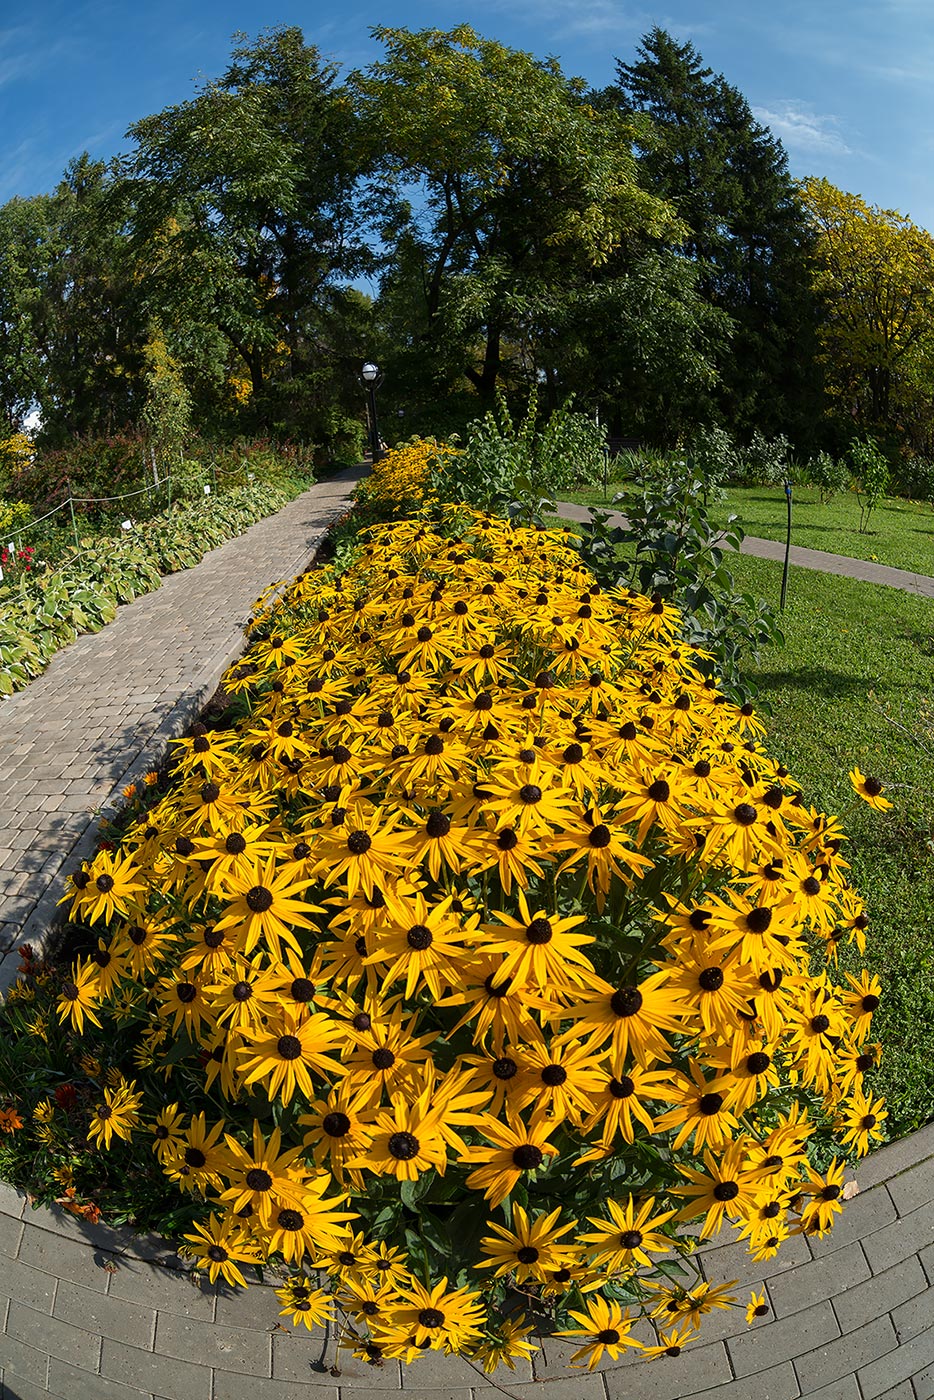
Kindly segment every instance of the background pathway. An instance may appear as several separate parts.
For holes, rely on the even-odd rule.
[[[291,579],[306,567],[330,522],[345,509],[354,485],[366,469],[359,466],[316,484],[282,509],[206,555],[196,567],[166,577],[157,590],[119,608],[116,619],[97,633],[85,634],[55,656],[46,671],[14,696],[0,702],[0,995],[15,977],[19,961],[15,951],[24,941],[40,948],[55,917],[66,876],[95,849],[100,814],[122,806],[122,788],[162,762],[170,739],[184,733],[213,694],[224,670],[245,648],[244,626],[253,602],[271,582]]]
[[[742,1245],[716,1241],[702,1254],[705,1273],[714,1282],[736,1279],[739,1299],[764,1287],[773,1312],[750,1329],[740,1309],[708,1315],[699,1343],[675,1359],[607,1364],[594,1373],[567,1370],[570,1346],[555,1341],[513,1373],[501,1367],[492,1379],[459,1358],[432,1353],[403,1369],[395,1360],[376,1369],[342,1352],[337,1372],[334,1338],[277,1325],[279,1305],[270,1282],[236,1291],[199,1280],[161,1240],[88,1225],[60,1212],[33,1209],[9,1187],[0,1186],[0,1389],[2,1400],[254,1400],[385,1400],[392,1391],[402,1400],[532,1400],[797,1400],[932,1400],[934,1383],[934,1130],[932,1126],[875,1153],[859,1167],[860,1190],[824,1240],[792,1237],[768,1264],[753,1264]]]
[[[876,563],[854,559],[825,551],[792,545],[790,553],[790,563],[815,570],[897,588],[919,596],[934,598],[934,578]],[[742,543],[740,553],[780,561],[784,559],[785,546],[782,542],[747,536]],[[590,518],[590,507],[566,502],[557,502],[557,513],[561,518],[577,522],[587,522]],[[625,526],[627,522],[624,514],[609,511],[609,525]]]

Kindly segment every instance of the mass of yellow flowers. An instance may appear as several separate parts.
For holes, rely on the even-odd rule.
[[[728,1287],[705,1282],[696,1267],[695,1243],[727,1225],[759,1261],[770,1258],[790,1234],[823,1235],[843,1206],[844,1162],[881,1138],[886,1110],[863,1084],[879,1053],[870,1031],[881,988],[866,970],[842,972],[863,951],[867,918],[848,878],[844,834],[767,752],[753,707],[731,704],[680,638],[678,611],[661,599],[598,588],[564,530],[526,528],[453,505],[370,527],[350,568],[310,570],[257,614],[253,646],[224,679],[243,717],[176,742],[175,783],[111,851],[101,850],[72,881],[71,918],[104,935],[64,986],[58,1014],[76,1027],[123,1006],[142,1007],[138,1079],[163,1091],[122,1085],[99,1108],[93,1131],[104,1148],[120,1132],[155,1152],[168,1179],[205,1208],[185,1246],[212,1278],[244,1283],[243,1266],[284,1260],[292,1272],[279,1297],[294,1325],[342,1317],[342,1342],[361,1357],[411,1360],[432,1347],[493,1367],[532,1353],[536,1333],[567,1336],[582,1367],[628,1351],[674,1356],[695,1337],[704,1313],[733,1303]],[[428,449],[404,449],[378,468],[388,493],[416,494]]]

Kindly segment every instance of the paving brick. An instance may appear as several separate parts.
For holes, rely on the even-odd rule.
[[[749,1287],[808,1263],[811,1258],[809,1243],[802,1235],[794,1235],[784,1242],[772,1260],[757,1262],[751,1258],[745,1243],[731,1243],[725,1246],[703,1250],[700,1257],[705,1277],[714,1284],[735,1280],[740,1288]]]
[[[859,1244],[853,1243],[832,1254],[805,1264],[780,1275],[775,1276],[768,1281],[768,1290],[776,1317],[780,1317],[803,1310],[824,1299],[835,1297],[870,1277],[869,1265]]]
[[[895,1351],[875,1360],[856,1372],[864,1400],[877,1400],[888,1390],[923,1373],[925,1367],[934,1367],[934,1328],[902,1345]]]
[[[25,1227],[20,1218],[20,1210],[14,1215],[0,1215],[0,1256],[4,1259],[14,1259],[20,1251],[22,1237],[25,1231]]]
[[[849,1201],[830,1232],[821,1239],[812,1237],[810,1243],[814,1258],[836,1252],[854,1241],[863,1241],[873,1233],[882,1229],[896,1220],[895,1207],[884,1186],[878,1186],[869,1191],[861,1193]]]
[[[458,1389],[446,1387],[440,1387],[429,1390],[406,1390],[402,1393],[413,1400],[473,1400],[474,1392],[469,1389]],[[536,1393],[541,1400],[606,1400],[605,1392],[601,1386],[598,1393],[588,1390],[583,1393],[552,1395],[552,1386],[562,1384],[555,1382],[536,1386]],[[341,1396],[347,1394],[342,1387]]]
[[[272,1337],[272,1377],[279,1381],[305,1384],[316,1389],[321,1385],[333,1385],[337,1379],[329,1374],[336,1364],[337,1351],[334,1340],[281,1333],[274,1333]],[[359,1388],[370,1373],[370,1368],[364,1362],[357,1362],[345,1353],[341,1353],[339,1363],[342,1383]]]
[[[9,1336],[46,1353],[77,1364],[85,1369],[95,1370],[98,1362],[101,1342],[100,1337],[12,1300],[9,1307],[6,1329]]]
[[[18,1379],[11,1372],[4,1383],[0,1386],[0,1395],[3,1400],[50,1400],[50,1395],[44,1386],[35,1385],[30,1382]],[[66,1397],[54,1397],[54,1400],[66,1400]]]
[[[802,1313],[796,1313],[725,1342],[737,1377],[753,1374],[761,1365],[764,1354],[772,1365],[802,1356],[837,1337],[839,1330],[830,1302],[825,1300]]]
[[[27,1203],[26,1195],[7,1183],[0,1181],[0,1214],[13,1219],[21,1219]],[[0,1250],[5,1246],[2,1238],[0,1238]]]
[[[894,1350],[899,1342],[889,1316],[883,1315],[866,1324],[854,1332],[850,1332],[795,1359],[794,1365],[803,1394],[841,1380],[857,1371],[859,1367]]]
[[[610,1400],[629,1400],[636,1394],[640,1400],[672,1400],[722,1385],[734,1378],[724,1343],[718,1342],[714,1344],[693,1346],[676,1358],[661,1358],[657,1362],[607,1371],[602,1376]],[[533,1388],[528,1386],[525,1393],[530,1395]]]
[[[211,1400],[212,1374],[210,1367],[190,1360],[182,1361],[127,1346],[105,1337],[102,1346],[100,1372],[103,1377],[120,1382],[129,1388],[166,1397],[166,1400]]]
[[[914,1400],[934,1400],[934,1366],[929,1366],[913,1377],[913,1381],[906,1384],[912,1384]],[[911,1396],[906,1396],[906,1400],[911,1400]],[[883,1397],[883,1400],[888,1400],[888,1397]]]
[[[0,1335],[1,1356],[3,1362],[5,1383],[9,1384],[14,1378],[18,1381],[29,1382],[38,1387],[45,1387],[49,1363],[48,1351],[44,1348],[37,1348],[19,1341],[9,1334]]]
[[[901,1344],[929,1328],[934,1328],[934,1288],[928,1288],[894,1309],[890,1314]]]
[[[207,1322],[214,1321],[216,1287],[208,1284],[196,1285],[186,1271],[158,1268],[145,1262],[122,1260],[117,1272],[111,1276],[109,1297],[127,1300],[135,1304]]]
[[[45,1230],[29,1227],[28,1218],[18,1256],[21,1262],[48,1274],[79,1283],[102,1293],[107,1290],[107,1272],[93,1267],[93,1253],[86,1244],[60,1236]],[[10,1252],[5,1249],[0,1238],[0,1254],[5,1255]],[[0,1237],[2,1231],[3,1222],[0,1218]]]
[[[215,1319],[219,1324],[257,1330],[268,1333],[278,1323],[283,1324],[285,1320],[280,1317],[281,1304],[272,1288],[253,1283],[249,1287],[230,1293],[217,1290]]]
[[[155,1350],[160,1354],[181,1359],[194,1355],[199,1357],[207,1364],[248,1376],[271,1377],[271,1338],[269,1333],[208,1324],[194,1318],[159,1313],[156,1331]]]
[[[528,1383],[509,1383],[504,1387],[515,1400],[561,1400],[606,1400],[607,1393],[605,1377],[595,1373],[582,1372],[579,1377]],[[488,1385],[483,1387],[484,1376],[478,1383],[476,1394],[479,1400],[494,1400],[498,1392]],[[402,1393],[405,1400],[411,1395],[413,1400],[419,1396],[426,1397],[436,1395],[435,1391],[410,1391],[405,1387]],[[446,1388],[444,1393],[456,1400],[461,1400],[470,1395],[470,1391]]]
[[[816,1391],[806,1393],[807,1400],[862,1400],[860,1389],[855,1375],[851,1374]]]
[[[857,1175],[861,1188],[865,1190],[884,1181],[892,1180],[901,1172],[912,1168],[927,1158],[934,1155],[934,1123],[924,1126],[906,1137],[877,1149],[859,1164]]]
[[[53,1309],[53,1301],[58,1280],[52,1275],[30,1267],[17,1260],[4,1257],[0,1266],[0,1298],[15,1299],[36,1311],[51,1314]]]
[[[904,1217],[934,1201],[934,1157],[931,1157],[911,1169],[901,1173],[887,1182],[887,1188],[899,1215]]]
[[[151,1392],[128,1387],[120,1382],[87,1372],[53,1357],[50,1364],[49,1377],[49,1389],[52,1394],[65,1400],[151,1400]]]
[[[295,1386],[292,1382],[278,1381],[269,1379],[251,1378],[248,1383],[249,1389],[245,1390],[243,1380],[232,1373],[217,1371],[214,1378],[214,1400],[299,1400]],[[339,1400],[338,1380],[325,1376],[326,1384],[314,1390],[315,1400]],[[362,1399],[371,1393],[361,1391],[352,1393]]]
[[[801,1394],[792,1362],[786,1362],[729,1384],[728,1392],[722,1387],[695,1393],[690,1396],[685,1396],[683,1400],[728,1400],[762,1400],[795,1400]]]
[[[156,1313],[153,1309],[125,1300],[101,1294],[75,1283],[63,1281],[59,1285],[52,1315],[72,1324],[142,1349],[152,1349],[155,1328]]]
[[[873,1274],[878,1274],[911,1257],[934,1241],[934,1210],[926,1206],[869,1235],[862,1242]]]
[[[833,1305],[842,1332],[847,1333],[855,1330],[883,1314],[887,1313],[926,1289],[926,1278],[918,1260],[913,1257],[886,1271],[871,1278],[833,1299]]]

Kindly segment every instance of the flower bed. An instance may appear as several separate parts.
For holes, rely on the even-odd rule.
[[[32,967],[8,1001],[0,1060],[6,1103],[0,1174],[34,1190],[44,1178],[75,1211],[97,1211],[181,1234],[210,1277],[241,1283],[249,1265],[287,1264],[282,1313],[309,1326],[341,1311],[343,1344],[364,1358],[414,1358],[431,1347],[474,1357],[489,1369],[529,1353],[539,1332],[572,1337],[580,1366],[637,1347],[648,1359],[682,1350],[710,1309],[734,1304],[728,1285],[701,1279],[695,1244],[729,1221],[756,1259],[769,1259],[791,1233],[824,1234],[842,1207],[844,1160],[881,1138],[885,1109],[862,1084],[878,1055],[868,1036],[880,989],[872,977],[837,972],[840,943],[864,947],[865,914],[846,877],[843,833],[766,753],[756,715],[727,701],[678,638],[678,612],[662,601],[596,587],[563,531],[518,528],[458,506],[371,528],[353,567],[306,574],[258,617],[255,645],[225,679],[240,711],[235,723],[179,741],[173,782],[73,879],[72,916],[98,945],[68,973]]]

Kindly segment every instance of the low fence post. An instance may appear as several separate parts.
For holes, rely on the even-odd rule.
[[[68,501],[70,509],[71,519],[76,549],[80,550],[80,544],[77,530],[73,499],[71,490],[70,481],[67,482],[68,490]]]

